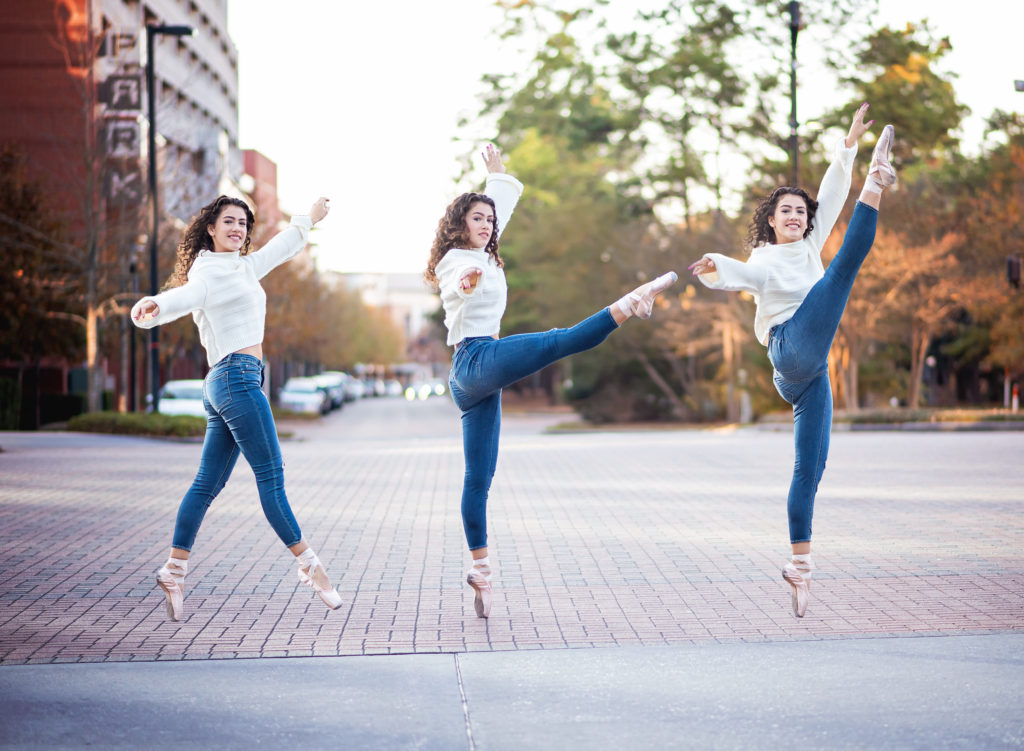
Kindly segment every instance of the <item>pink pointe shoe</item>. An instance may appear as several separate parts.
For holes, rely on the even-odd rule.
[[[168,618],[176,622],[180,621],[183,615],[183,598],[184,592],[183,588],[184,578],[187,572],[187,560],[172,558],[159,569],[156,576],[156,580],[159,587],[165,593],[165,605]]]
[[[795,616],[799,618],[804,617],[809,601],[809,590],[811,578],[811,568],[791,561],[782,568],[782,577],[792,587],[792,607]]]
[[[343,603],[341,596],[331,584],[322,563],[310,547],[296,558],[299,566],[297,574],[299,581],[310,586],[329,609],[335,610],[341,607]]]
[[[677,281],[678,277],[674,270],[660,276],[648,283],[639,287],[622,298],[617,303],[618,307],[627,317],[632,315],[642,319],[648,319],[652,316],[654,300],[663,291]]]
[[[865,187],[872,192],[881,193],[883,189],[896,183],[896,174],[890,160],[894,141],[894,127],[889,123],[884,128],[875,146],[869,168],[868,177]]]
[[[480,567],[474,566],[467,574],[467,583],[475,592],[474,605],[477,616],[485,619],[489,617],[492,599],[492,588],[490,580],[490,566]]]

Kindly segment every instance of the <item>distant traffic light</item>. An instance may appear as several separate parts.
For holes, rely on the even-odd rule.
[[[1010,284],[1015,287],[1020,287],[1021,271],[1021,257],[1014,255],[1007,256],[1007,279]]]

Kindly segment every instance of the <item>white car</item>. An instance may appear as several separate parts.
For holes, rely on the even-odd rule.
[[[364,389],[360,381],[344,371],[325,371],[322,375],[336,376],[341,380],[343,393],[345,402],[350,402],[362,397],[364,392]]]
[[[330,408],[329,397],[314,378],[296,377],[288,379],[277,398],[280,408],[295,412],[313,414],[325,414]]]
[[[340,373],[326,372],[312,377],[322,389],[326,390],[331,401],[330,409],[336,409],[342,407],[345,400],[344,379]]]
[[[186,415],[206,417],[206,412],[203,402],[203,380],[178,380],[168,381],[159,392],[159,412],[168,415]]]

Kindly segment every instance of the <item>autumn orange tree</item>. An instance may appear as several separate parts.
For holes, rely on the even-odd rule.
[[[860,370],[869,352],[891,344],[905,349],[910,371],[906,378],[905,401],[913,407],[919,405],[925,360],[936,336],[954,327],[953,317],[964,299],[960,263],[954,251],[961,239],[952,220],[953,197],[936,174],[956,152],[958,142],[953,135],[967,109],[957,101],[951,83],[940,72],[942,59],[951,50],[948,39],[934,39],[926,25],[909,26],[901,30],[884,28],[871,34],[860,46],[855,68],[843,78],[855,94],[848,104],[824,116],[822,126],[842,126],[850,113],[861,101],[870,101],[876,136],[884,123],[893,123],[897,133],[893,157],[900,182],[883,196],[876,242],[859,275],[838,332],[830,357],[837,402],[850,410],[858,408],[864,400],[859,384]],[[854,193],[861,187],[872,150],[862,147],[854,172]],[[824,250],[828,258],[838,249],[842,235],[835,232]],[[892,383],[902,380],[892,373],[888,380]]]
[[[267,313],[265,347],[267,358],[298,365],[301,371],[317,371],[323,369],[348,369],[360,362],[389,364],[402,361],[405,350],[404,334],[392,321],[388,311],[365,305],[359,293],[332,282],[317,269],[313,255],[307,250],[267,276],[262,283],[267,294]]]
[[[957,189],[956,221],[963,229],[963,241],[956,250],[973,282],[967,304],[972,316],[961,328],[959,337],[949,346],[954,355],[971,357],[985,366],[993,366],[1003,373],[1005,401],[1011,382],[1024,374],[1024,289],[1010,285],[1006,272],[1008,258],[1024,259],[1024,115],[995,111],[988,122],[989,147],[978,160],[956,162],[949,170],[948,183]]]

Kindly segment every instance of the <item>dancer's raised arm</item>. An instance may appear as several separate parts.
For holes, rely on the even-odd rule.
[[[813,226],[808,236],[813,245],[820,251],[835,225],[849,194],[852,180],[852,168],[859,140],[868,130],[874,121],[863,122],[869,106],[866,102],[854,113],[848,134],[845,138],[836,142],[833,153],[833,158],[822,179],[817,196],[817,211]]]
[[[252,254],[252,260],[257,279],[261,279],[278,266],[294,257],[307,245],[311,228],[330,213],[329,199],[320,196],[312,206],[308,214],[293,216],[289,227],[277,234],[258,251]]]
[[[510,219],[521,195],[523,190],[523,184],[514,177],[507,174],[499,151],[495,145],[488,143],[482,154],[488,173],[484,194],[493,199],[495,206],[497,229],[497,237],[500,238]]]

